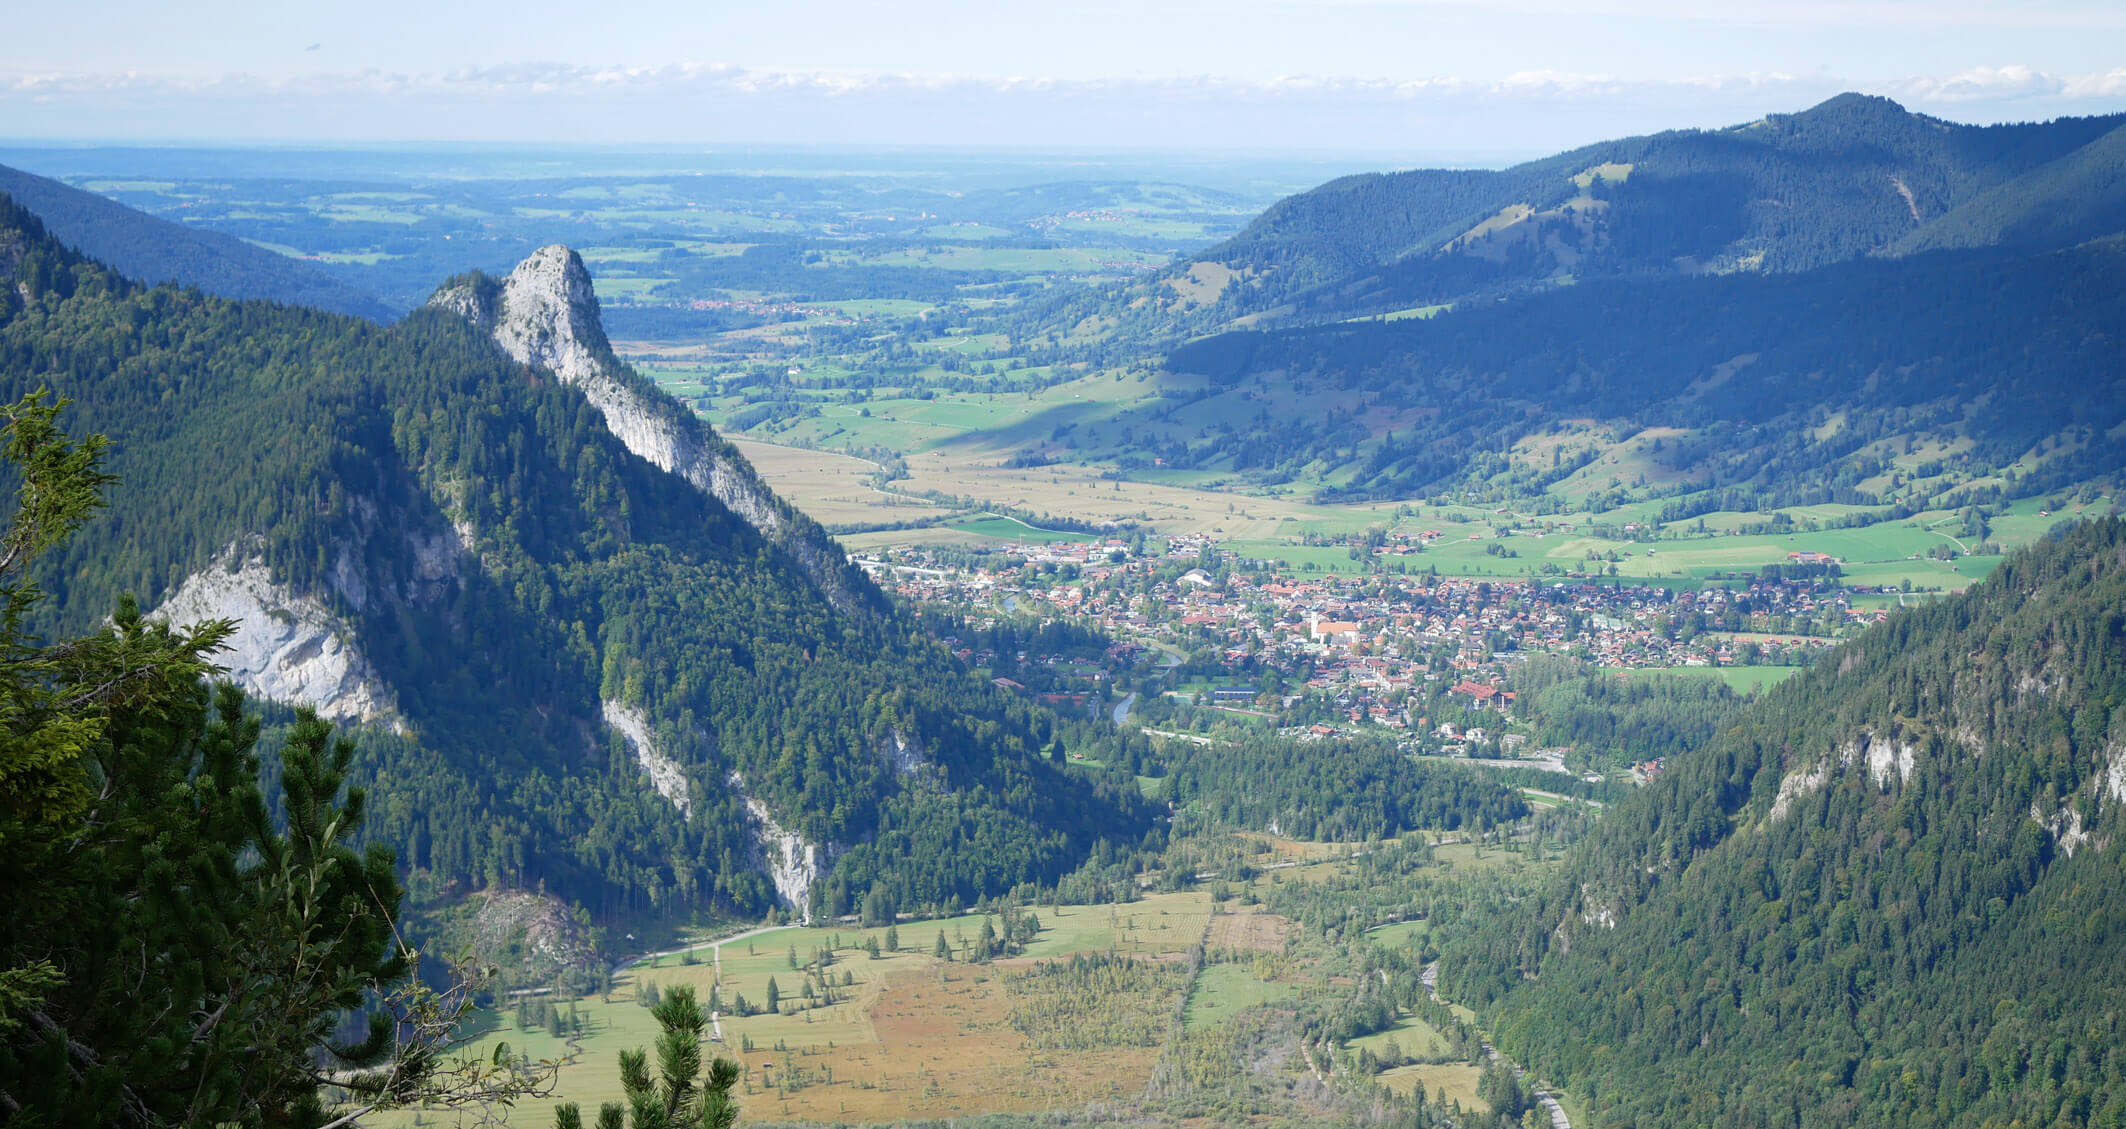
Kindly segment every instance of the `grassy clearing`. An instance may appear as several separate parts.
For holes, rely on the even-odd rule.
[[[1376,927],[1365,934],[1366,938],[1375,944],[1388,948],[1398,948],[1408,945],[1413,939],[1428,935],[1430,931],[1430,924],[1425,921],[1407,921]]]
[[[1474,843],[1457,843],[1435,848],[1435,859],[1462,871],[1517,869],[1527,864],[1525,856],[1515,851],[1506,850],[1495,846],[1487,847]]]
[[[1202,940],[1210,915],[1210,900],[1207,892],[1184,891],[1146,895],[1141,901],[1115,905],[1062,907],[1054,913],[1042,912],[1043,932],[1022,954],[1031,958],[1067,956],[1073,953],[1110,951],[1132,955],[1156,955],[1180,953]]]
[[[1633,679],[1672,678],[1713,678],[1722,681],[1739,694],[1754,694],[1779,684],[1807,668],[1798,666],[1745,666],[1737,667],[1599,668],[1607,672]]]
[[[1389,1029],[1355,1039],[1349,1045],[1353,1050],[1368,1049],[1381,1056],[1391,1040],[1405,1056],[1429,1057],[1445,1055],[1451,1053],[1451,1045],[1445,1036],[1429,1024],[1415,1017],[1406,1017]]]
[[[1459,1102],[1462,1109],[1488,1111],[1489,1107],[1476,1094],[1482,1071],[1478,1066],[1466,1064],[1421,1064],[1399,1067],[1383,1073],[1378,1080],[1395,1092],[1407,1095],[1415,1092],[1415,1088],[1422,1085],[1428,1095],[1436,1095],[1443,1091],[1447,1101]]]
[[[1246,1008],[1291,998],[1298,991],[1294,985],[1259,979],[1250,966],[1237,964],[1213,964],[1205,967],[1198,976],[1190,996],[1184,1018],[1185,1025],[1191,1029],[1199,1029],[1224,1021]]]

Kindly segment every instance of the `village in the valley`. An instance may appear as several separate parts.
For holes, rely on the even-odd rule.
[[[1064,708],[1111,711],[1121,721],[1154,696],[1313,739],[1369,732],[1392,736],[1419,752],[1515,759],[1562,772],[1565,750],[1537,748],[1514,717],[1517,675],[1533,656],[1557,656],[1625,679],[1641,672],[1702,669],[1705,675],[1743,674],[1739,686],[1775,681],[1883,612],[1853,607],[1854,590],[1822,577],[1746,574],[1698,587],[1634,583],[1593,576],[1510,579],[1386,571],[1309,574],[1222,552],[1215,538],[1185,535],[1167,540],[1100,538],[978,551],[910,546],[859,557],[856,562],[890,592],[920,608],[954,616],[969,629],[946,640],[968,666],[995,673],[998,684]],[[1066,624],[1079,630],[1012,648],[982,645],[983,631],[999,623]]]

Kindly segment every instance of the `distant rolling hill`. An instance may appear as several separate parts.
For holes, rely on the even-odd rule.
[[[1678,131],[1600,143],[1505,170],[1423,170],[1342,178],[1275,204],[1238,236],[1140,282],[1060,301],[1022,336],[1062,346],[1104,335],[1109,348],[1165,352],[1158,395],[1099,420],[1036,420],[1025,430],[1042,456],[1227,474],[1252,485],[1308,489],[1321,499],[1435,497],[1604,509],[1652,499],[1664,521],[1724,510],[1827,503],[1912,510],[1983,505],[2062,487],[2109,484],[2126,465],[2126,308],[2126,115],[1978,128],[1909,113],[1887,99],[1845,94],[1806,111],[1713,131]]]
[[[1603,142],[1504,170],[1422,170],[1346,177],[1278,202],[1236,237],[1170,270],[1137,292],[1195,333],[1235,325],[1312,323],[1602,278],[1806,270],[1869,256],[1991,245],[2034,251],[2064,247],[2126,228],[2126,115],[1995,126],[1962,125],[1911,113],[1887,99],[1847,93],[1806,111],[1712,131],[1687,130]]]
[[[151,284],[172,281],[222,298],[264,299],[384,322],[396,316],[393,310],[371,296],[342,283],[310,265],[264,249],[225,234],[198,230],[148,215],[90,192],[7,166],[0,166],[0,191],[40,218],[46,231],[70,247],[113,268],[126,277]]]

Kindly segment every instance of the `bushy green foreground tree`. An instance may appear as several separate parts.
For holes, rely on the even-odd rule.
[[[279,755],[283,819],[273,819],[260,784],[259,721],[245,716],[241,693],[226,684],[208,689],[212,655],[234,630],[226,621],[179,628],[147,620],[125,599],[103,631],[48,644],[23,626],[40,597],[23,569],[78,528],[103,502],[102,438],[73,442],[55,422],[62,405],[40,391],[6,408],[3,454],[19,483],[17,510],[0,540],[0,890],[0,1122],[34,1126],[333,1125],[385,1104],[502,1100],[539,1085],[539,1074],[515,1063],[446,1058],[471,984],[436,993],[411,977],[414,954],[398,941],[393,918],[402,896],[389,850],[349,846],[363,820],[364,794],[345,785],[353,748],[313,714],[303,714]],[[369,1022],[357,1038],[335,1039],[345,1016],[366,1010]]]
[[[604,1103],[598,1116],[597,1129],[728,1129],[736,1123],[738,1108],[732,1092],[743,1068],[731,1059],[716,1058],[703,1071],[701,1041],[708,1022],[691,987],[677,987],[664,994],[652,1012],[662,1028],[657,1044],[658,1078],[651,1077],[646,1053],[640,1049],[620,1052],[619,1063],[627,1103]],[[575,1102],[556,1106],[556,1129],[582,1129],[581,1109]]]

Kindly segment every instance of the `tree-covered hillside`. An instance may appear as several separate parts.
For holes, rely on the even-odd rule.
[[[1270,482],[1341,467],[1343,495],[1401,497],[1467,489],[1481,497],[1539,493],[1602,454],[1584,426],[1599,423],[1620,437],[1661,428],[1638,454],[1645,482],[1616,484],[1636,495],[1673,498],[1671,520],[1714,510],[1805,503],[1966,505],[2108,476],[2126,461],[2114,428],[2126,415],[2126,243],[2112,242],[2021,257],[1993,250],[1852,263],[1804,273],[1637,281],[1575,287],[1427,319],[1221,335],[1174,349],[1167,362],[1179,388],[1201,376],[1201,390],[1177,397],[1173,419],[1125,419],[1166,465],[1233,469]],[[1295,394],[1332,409],[1296,418],[1270,406]],[[1892,465],[1918,443],[1937,444],[1942,458],[1914,467]],[[1203,399],[1214,397],[1224,421],[1205,429]]]
[[[1901,255],[1934,248],[2006,245],[2024,250],[2055,249],[2126,228],[2126,180],[2118,175],[2124,116],[1991,126],[1962,125],[1907,112],[1889,99],[1847,93],[1808,110],[1718,130],[1685,130],[1604,142],[1500,171],[1421,170],[1347,177],[1279,202],[1238,235],[1130,292],[1131,323],[1194,332],[1256,322],[1315,323],[1603,278],[1812,269],[1872,255]]]
[[[1134,845],[1152,824],[1135,791],[1049,764],[1050,717],[971,676],[907,619],[838,614],[800,565],[715,501],[625,450],[579,391],[505,357],[481,332],[442,310],[422,310],[389,328],[338,315],[133,284],[49,239],[33,216],[0,197],[0,395],[46,386],[75,399],[66,426],[111,436],[111,511],[68,544],[41,573],[55,626],[77,630],[106,614],[125,590],[153,608],[186,579],[256,558],[283,589],[332,610],[396,707],[363,733],[355,773],[374,799],[368,825],[414,870],[416,894],[475,885],[540,885],[602,913],[765,909],[774,898],[762,812],[821,851],[827,872],[802,895],[837,913],[874,885],[906,906],[993,893],[1072,870],[1104,839]],[[652,788],[628,742],[602,718],[638,711],[656,753],[677,763],[691,815]]]
[[[2075,527],[2012,559],[1968,594],[1898,614],[1743,712],[1703,747],[1676,754],[1655,784],[1611,810],[1541,897],[1500,914],[1448,952],[1441,986],[1486,1013],[1500,1046],[1568,1088],[1600,1127],[2126,1125],[2126,711],[2126,522],[2111,519]]]
[[[370,295],[334,279],[321,269],[219,232],[199,230],[148,215],[93,193],[13,168],[0,165],[0,191],[39,216],[49,232],[76,251],[110,265],[128,278],[152,284],[171,281],[226,298],[274,300],[382,321],[394,317],[394,311]]]

